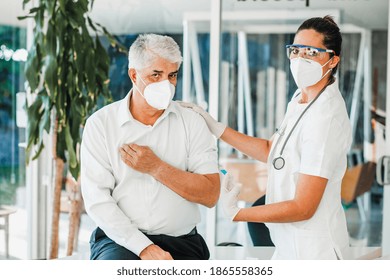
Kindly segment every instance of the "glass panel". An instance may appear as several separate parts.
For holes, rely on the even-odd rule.
[[[387,30],[374,30],[372,33],[372,50],[373,80],[373,100],[372,100],[374,108],[384,112],[386,111],[386,91],[387,59],[387,51],[388,47],[387,34],[388,36]]]
[[[18,144],[25,141],[25,129],[21,123],[24,119],[19,119],[17,124],[17,110],[24,104],[19,104],[17,109],[17,93],[24,90],[24,74],[23,76],[24,62],[27,54],[24,48],[26,44],[26,32],[24,28],[20,28],[8,26],[0,26],[0,208],[11,206],[18,211],[9,216],[9,220],[18,219],[18,228],[14,227],[10,227],[9,231],[11,236],[26,231],[25,198],[25,161],[24,148]],[[9,258],[26,258],[27,253],[25,240],[21,240],[21,242],[9,244],[13,248],[12,253],[9,254]],[[7,258],[5,250],[5,246],[1,246],[0,253],[0,259]],[[3,234],[6,233],[2,230],[0,233],[0,241],[4,242]],[[3,216],[0,219],[0,223],[6,222]]]
[[[235,129],[246,134],[268,139],[279,125],[284,114],[288,98],[293,93],[295,85],[289,74],[289,62],[286,57],[285,44],[293,40],[293,34],[251,34],[231,32],[224,33],[222,47],[221,82],[220,111],[220,120]],[[220,163],[222,167],[227,169],[242,185],[242,190],[240,196],[241,207],[249,207],[264,195],[266,189],[267,171],[265,164],[249,158],[233,149],[221,141],[220,146]],[[218,217],[216,243],[233,242],[245,246],[252,246],[252,241],[248,229],[247,223],[232,223],[223,217]],[[221,211],[217,210],[218,216],[221,215]]]

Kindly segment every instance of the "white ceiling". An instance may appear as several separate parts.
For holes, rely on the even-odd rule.
[[[118,34],[126,34],[146,32],[163,32],[180,33],[182,29],[182,24],[183,14],[187,12],[198,11],[208,12],[210,9],[210,4],[211,0],[95,0],[94,6],[91,15],[93,19],[107,27],[109,31]],[[305,6],[306,0],[226,0],[222,0],[223,10],[228,11],[234,11],[278,9],[336,9],[340,10],[341,16],[341,23],[351,23],[363,27],[371,29],[387,29],[388,25],[388,0],[309,0],[309,8]],[[0,0],[0,24],[25,26],[26,21],[18,21],[16,17],[27,13],[22,8],[22,0]]]

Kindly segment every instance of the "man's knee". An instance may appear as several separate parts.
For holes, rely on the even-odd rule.
[[[140,260],[140,258],[132,252],[121,246],[116,244],[116,246],[111,246],[108,248],[104,248],[103,250],[97,251],[94,255],[93,253],[94,258],[93,259],[96,260]],[[92,258],[92,254],[91,253],[91,258]]]
[[[106,237],[101,238],[96,241],[90,243],[91,250],[91,254],[90,259],[93,260],[138,260],[140,259],[137,255],[123,247],[119,245],[109,238],[110,237],[104,236]]]

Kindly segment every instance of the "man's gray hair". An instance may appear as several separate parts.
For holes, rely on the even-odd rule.
[[[146,68],[152,65],[154,60],[159,57],[167,60],[172,63],[178,63],[178,66],[180,66],[182,59],[180,49],[178,45],[171,37],[167,36],[160,35],[154,34],[140,34],[131,46],[129,51],[128,58],[129,59],[128,68],[133,68],[139,70]]]

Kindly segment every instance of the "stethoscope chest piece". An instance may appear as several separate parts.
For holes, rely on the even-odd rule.
[[[276,158],[273,161],[273,165],[276,170],[279,170],[283,168],[285,164],[285,160],[280,156]]]

